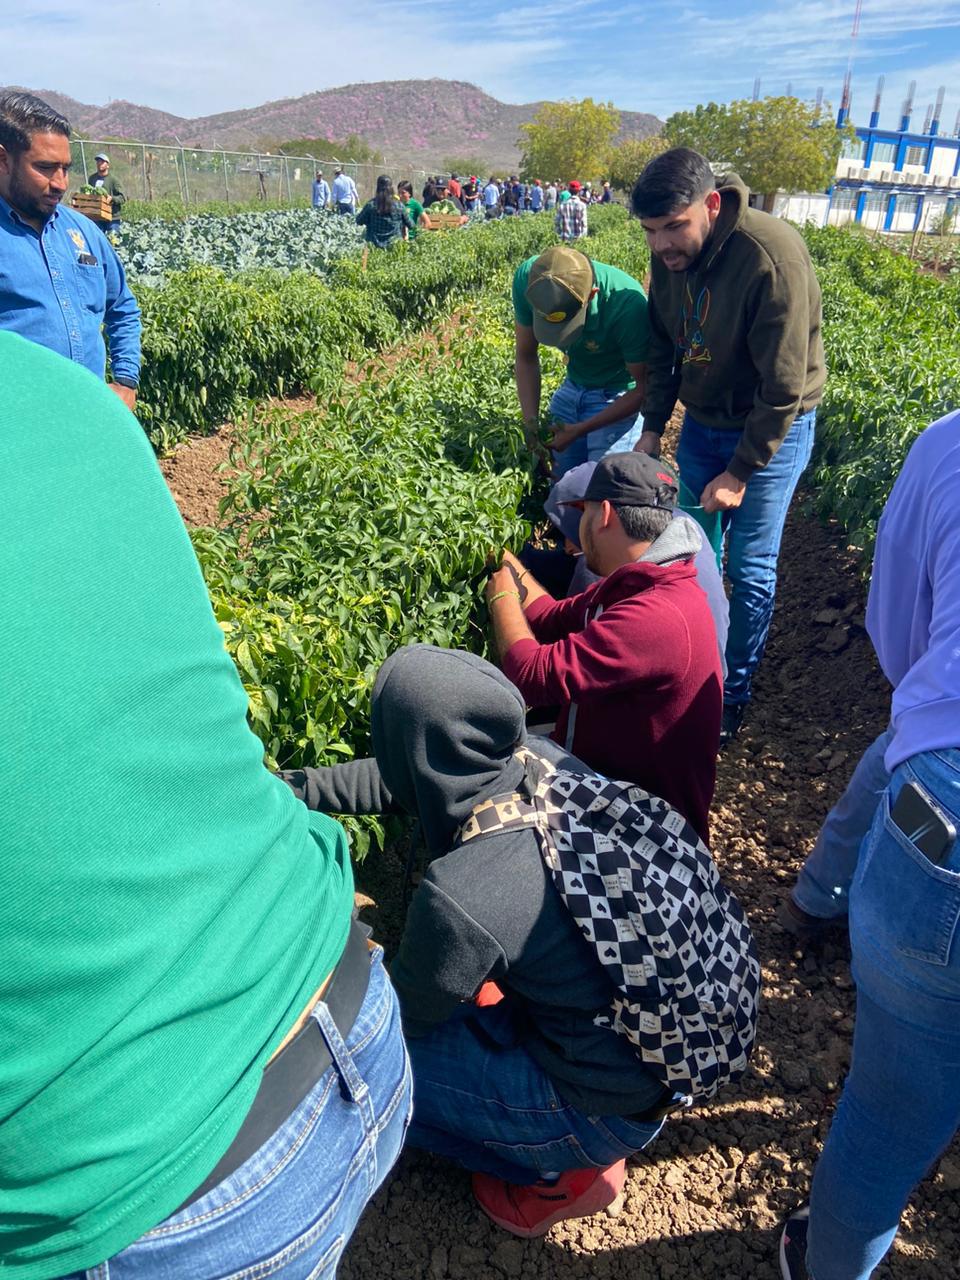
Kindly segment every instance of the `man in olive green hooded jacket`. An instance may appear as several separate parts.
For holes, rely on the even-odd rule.
[[[773,611],[779,545],[790,499],[812,451],[816,409],[826,377],[821,332],[821,291],[803,239],[792,225],[748,206],[749,191],[734,173],[717,182],[705,157],[687,148],[675,148],[654,159],[643,171],[632,193],[632,209],[642,222],[651,250],[649,367],[643,433],[635,448],[658,455],[663,431],[678,399],[686,408],[677,455],[682,486],[706,514],[720,513],[727,540],[727,568],[731,592],[722,742],[736,736],[750,697],[752,679],[763,653]]]

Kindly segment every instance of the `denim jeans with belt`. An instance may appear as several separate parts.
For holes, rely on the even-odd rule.
[[[603,1168],[643,1148],[657,1135],[664,1121],[645,1122],[614,1116],[589,1116],[561,1100],[550,1078],[517,1040],[515,1015],[508,997],[496,1005],[480,1008],[465,1004],[455,1015],[426,1035],[409,1039],[415,1094],[414,1116],[407,1142],[452,1160],[473,1171],[487,1173],[521,1186],[536,1182],[543,1173],[593,1166]]]
[[[568,448],[554,455],[553,475],[555,480],[574,467],[588,461],[598,461],[608,453],[626,452],[633,449],[642,432],[642,417],[637,413],[609,426],[597,428],[573,442]],[[584,388],[566,378],[551,398],[549,412],[557,421],[569,424],[579,423],[593,417],[626,392],[599,388]]]
[[[796,417],[785,439],[767,466],[749,477],[741,505],[722,516],[727,546],[727,575],[731,584],[729,633],[726,648],[727,675],[724,688],[724,701],[741,706],[749,701],[752,679],[762,657],[773,613],[779,549],[787,511],[798,480],[809,461],[813,447],[816,410]],[[741,437],[739,431],[705,427],[687,413],[684,418],[676,456],[681,480],[698,501],[705,487],[728,467]]]
[[[344,1042],[322,1000],[311,1011],[334,1061],[303,1101],[252,1157],[205,1195],[161,1223],[107,1262],[66,1280],[226,1280],[281,1276],[286,1280],[326,1280],[334,1276],[341,1255],[363,1209],[398,1157],[410,1111],[412,1081],[400,1029],[396,998],[382,966],[382,951],[372,954],[369,986],[359,1014]]]
[[[811,1280],[866,1280],[891,1246],[907,1198],[960,1128],[960,842],[955,842],[941,866],[930,862],[891,821],[891,809],[904,783],[917,782],[960,829],[960,749],[947,749],[915,755],[895,769],[876,806],[872,825],[860,851],[849,899],[853,975],[857,985],[857,1008],[851,1068],[813,1180],[807,1258]]]

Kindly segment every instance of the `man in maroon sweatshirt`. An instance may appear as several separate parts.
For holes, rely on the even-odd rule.
[[[694,561],[700,536],[690,521],[672,521],[677,494],[675,483],[657,460],[642,453],[610,454],[599,462],[581,503],[580,539],[588,565],[602,580],[575,597],[556,602],[509,551],[487,585],[487,601],[503,670],[531,707],[560,707],[552,739],[598,771],[613,778],[635,782],[680,810],[705,842],[709,843],[709,809],[713,795],[722,706],[722,678],[715,627],[705,594],[698,584]]]

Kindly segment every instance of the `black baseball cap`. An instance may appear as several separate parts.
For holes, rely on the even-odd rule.
[[[607,500],[616,506],[635,506],[674,510],[677,503],[678,485],[675,477],[662,461],[642,452],[625,452],[605,455],[596,466],[582,498],[567,501],[561,504],[582,508],[586,502]]]

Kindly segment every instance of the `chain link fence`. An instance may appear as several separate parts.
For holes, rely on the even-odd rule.
[[[321,170],[330,186],[338,163],[353,178],[363,201],[373,195],[378,174],[387,173],[396,181],[408,177],[416,188],[424,183],[428,172],[394,163],[361,163],[349,159],[319,161],[312,157],[180,147],[124,140],[109,142],[83,139],[72,142],[74,180],[71,185],[75,190],[96,173],[95,156],[101,152],[109,156],[112,172],[129,200],[152,201],[174,199],[190,206],[212,201],[247,203],[260,200],[294,206],[309,204],[314,175]]]

